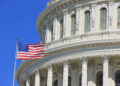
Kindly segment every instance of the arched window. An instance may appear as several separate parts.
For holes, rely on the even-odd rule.
[[[51,41],[55,40],[54,39],[53,29],[53,25],[51,25]]]
[[[97,73],[96,78],[96,86],[103,86],[103,72],[101,71]]]
[[[71,86],[71,76],[69,76],[68,79],[68,86]]]
[[[53,86],[58,86],[58,80],[55,80],[53,84]]]
[[[90,32],[90,11],[86,11],[85,14],[85,32]]]
[[[63,19],[61,19],[60,22],[60,38],[63,38]]]
[[[80,75],[79,78],[79,86],[82,86],[82,75]]]
[[[107,9],[106,8],[102,8],[100,12],[101,15],[100,20],[101,30],[106,30],[107,24]]]
[[[118,28],[120,28],[120,7],[118,7]]]
[[[71,17],[71,35],[75,35],[76,33],[76,15],[74,13]]]
[[[120,70],[116,72],[115,75],[115,86],[120,86]]]

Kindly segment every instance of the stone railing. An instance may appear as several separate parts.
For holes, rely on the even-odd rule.
[[[120,38],[120,31],[102,31],[104,32],[100,32],[90,33],[84,34],[77,36],[66,38],[56,41],[50,42],[45,44],[45,49],[48,50],[53,49],[59,47],[65,46],[69,44],[73,44],[81,42],[94,41],[92,40],[100,41],[102,39],[107,39],[116,38]]]

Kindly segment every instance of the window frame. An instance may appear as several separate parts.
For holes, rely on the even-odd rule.
[[[108,17],[108,13],[107,14],[108,11],[106,7],[103,7],[100,9],[100,30],[107,30],[107,17]],[[106,14],[103,14],[106,13]],[[105,12],[106,11],[106,12]],[[106,20],[105,20],[106,19]]]
[[[90,22],[90,18],[91,14],[90,10],[86,10],[85,13],[85,26],[84,24],[85,27],[84,32],[90,32],[91,31]],[[88,15],[88,16],[87,17],[87,15]]]
[[[71,36],[75,35],[76,33],[76,14],[75,13],[71,15]],[[73,18],[74,18],[74,19],[73,20]]]

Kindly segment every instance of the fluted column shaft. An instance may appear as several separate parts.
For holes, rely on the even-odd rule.
[[[26,86],[30,86],[30,80],[29,77],[26,81]]]
[[[66,62],[68,61],[64,62],[63,69],[63,86],[68,86],[68,62]]]
[[[48,68],[47,81],[47,86],[52,86],[52,82],[53,74],[52,66],[50,65]]]
[[[103,86],[108,86],[108,78],[109,80],[108,75],[108,66],[109,68],[108,64],[109,66],[109,61],[108,56],[103,56]]]
[[[35,74],[35,86],[40,86],[40,75],[38,70]]]
[[[82,86],[87,86],[87,58],[82,58]]]

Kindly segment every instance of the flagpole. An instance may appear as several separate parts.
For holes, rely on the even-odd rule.
[[[15,57],[14,68],[13,81],[13,86],[15,86],[15,81],[16,71],[16,67],[17,55],[17,49],[18,39],[16,39],[16,50]]]

